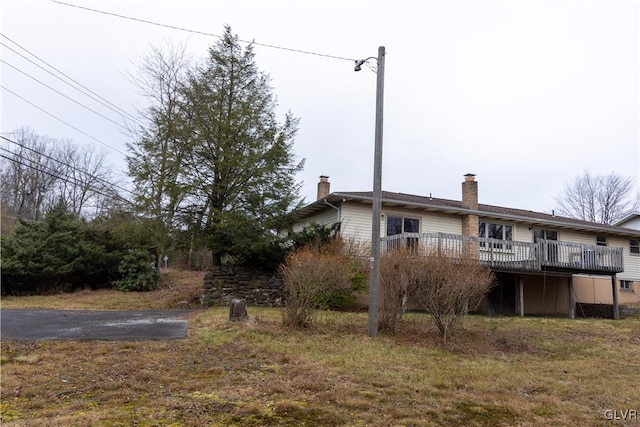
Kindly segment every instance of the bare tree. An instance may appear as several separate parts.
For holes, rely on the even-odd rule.
[[[9,213],[30,220],[37,220],[41,218],[48,207],[56,202],[55,185],[59,182],[63,169],[60,163],[56,161],[58,154],[55,141],[50,138],[38,135],[26,126],[14,132],[15,136],[12,140],[13,144],[8,144],[9,139],[4,140],[8,148],[2,150],[2,161],[0,165],[0,175],[2,183],[1,201]]]
[[[593,176],[588,169],[583,174],[565,185],[563,192],[555,199],[558,204],[557,210],[559,214],[582,220],[606,224],[611,224],[622,218],[630,212],[638,209],[640,201],[640,192],[634,193],[634,180],[630,177],[625,178],[614,173],[602,176]]]
[[[129,172],[136,185],[137,201],[140,209],[152,218],[159,249],[158,256],[170,245],[170,233],[180,226],[176,223],[176,214],[187,196],[190,180],[185,177],[185,158],[191,149],[190,137],[185,135],[180,107],[183,102],[183,89],[187,74],[192,67],[191,61],[185,53],[185,46],[170,45],[164,48],[152,47],[149,53],[141,59],[138,65],[139,72],[129,77],[149,102],[148,108],[140,113],[146,125],[132,132],[133,143],[128,144],[128,149],[131,154],[127,157]]]
[[[108,180],[111,176],[111,168],[106,159],[106,154],[102,151],[96,151],[93,146],[77,146],[68,141],[60,147],[59,156],[60,161],[64,168],[64,179],[59,182],[60,197],[64,200],[69,210],[76,218],[92,216],[89,212],[90,207],[97,210],[103,203],[105,198],[109,199],[113,193],[113,186]]]
[[[76,217],[91,217],[97,211],[89,212],[89,205],[96,209],[106,203],[111,203],[113,198],[117,196],[114,185],[108,179],[112,169],[106,161],[104,152],[95,152],[92,146],[79,147],[68,141],[63,141],[39,135],[27,127],[16,130],[14,138],[2,138],[7,148],[1,148],[0,177],[2,181],[2,190],[0,194],[4,216],[16,218],[20,217],[26,220],[41,220],[49,208],[62,201]]]

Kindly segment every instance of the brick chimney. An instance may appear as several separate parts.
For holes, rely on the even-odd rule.
[[[471,210],[478,210],[478,184],[475,180],[475,174],[467,173],[469,174],[464,175],[465,179],[462,183],[462,207]],[[477,237],[479,232],[479,219],[477,215],[473,214],[465,214],[462,218],[462,233],[464,236]]]
[[[475,180],[475,174],[469,173],[463,176],[466,178],[462,184],[462,207],[474,210],[478,209],[478,184]]]
[[[320,175],[320,180],[317,186],[317,200],[319,200],[329,195],[330,193],[330,184],[328,180],[329,178],[328,176]]]

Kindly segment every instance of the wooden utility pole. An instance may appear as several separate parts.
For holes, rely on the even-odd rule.
[[[380,272],[381,200],[382,164],[384,93],[385,46],[378,47],[377,68],[376,111],[375,134],[374,167],[372,205],[372,238],[371,245],[372,249],[371,264],[370,286],[369,291],[369,303],[368,334],[371,338],[377,336],[378,330],[378,317]]]

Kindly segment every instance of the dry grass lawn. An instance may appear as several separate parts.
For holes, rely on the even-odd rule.
[[[150,292],[121,292],[108,289],[86,290],[50,295],[20,296],[21,297],[10,296],[2,297],[1,308],[41,308],[64,309],[94,309],[115,310],[138,309],[164,309],[196,307],[200,307],[199,295],[204,273],[197,271],[166,269],[161,269],[161,284],[157,290]]]
[[[384,335],[371,339],[366,336],[366,313],[320,313],[312,327],[304,331],[288,331],[281,326],[281,313],[276,309],[249,307],[250,323],[229,323],[227,308],[200,310],[193,313],[188,340],[160,342],[113,342],[51,341],[28,343],[2,342],[2,426],[159,426],[511,426],[638,425],[639,420],[607,420],[605,410],[612,410],[619,419],[625,410],[639,410],[638,377],[640,370],[640,320],[570,320],[566,319],[466,317],[463,332],[448,345],[441,344],[429,319],[423,314],[406,315],[396,336]],[[132,308],[145,308],[134,302]]]

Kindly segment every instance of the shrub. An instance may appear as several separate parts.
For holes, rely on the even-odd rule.
[[[415,255],[411,250],[400,248],[386,253],[381,257],[380,268],[380,281],[382,296],[379,311],[379,329],[384,331],[395,332],[398,320],[402,317],[408,289],[411,280],[412,270],[412,262],[414,261]]]
[[[407,266],[409,277],[409,283],[408,294],[413,298],[431,315],[444,342],[458,327],[462,316],[467,313],[476,309],[485,297],[494,281],[494,277],[489,268],[484,266],[476,258],[467,255],[473,251],[450,252],[439,250],[432,250],[423,255],[413,257]]]
[[[339,238],[325,245],[307,245],[289,254],[286,261],[280,268],[280,272],[284,281],[285,305],[283,312],[283,323],[287,326],[294,328],[308,327],[311,323],[312,317],[317,310],[330,308],[333,303],[343,297],[337,297],[351,292],[350,269],[349,259],[341,254],[342,242]]]
[[[121,291],[150,291],[156,289],[159,283],[159,275],[154,262],[154,256],[145,250],[139,249],[131,249],[123,258],[119,265],[119,271],[122,277],[121,279],[113,282],[114,288]]]
[[[88,285],[95,286],[108,285],[117,273],[115,268],[122,256],[112,238],[107,234],[92,230],[86,223],[75,218],[67,211],[64,205],[60,204],[48,212],[42,221],[34,222],[20,222],[13,235],[2,238],[2,293],[16,294],[47,293],[58,290],[71,290]]]

